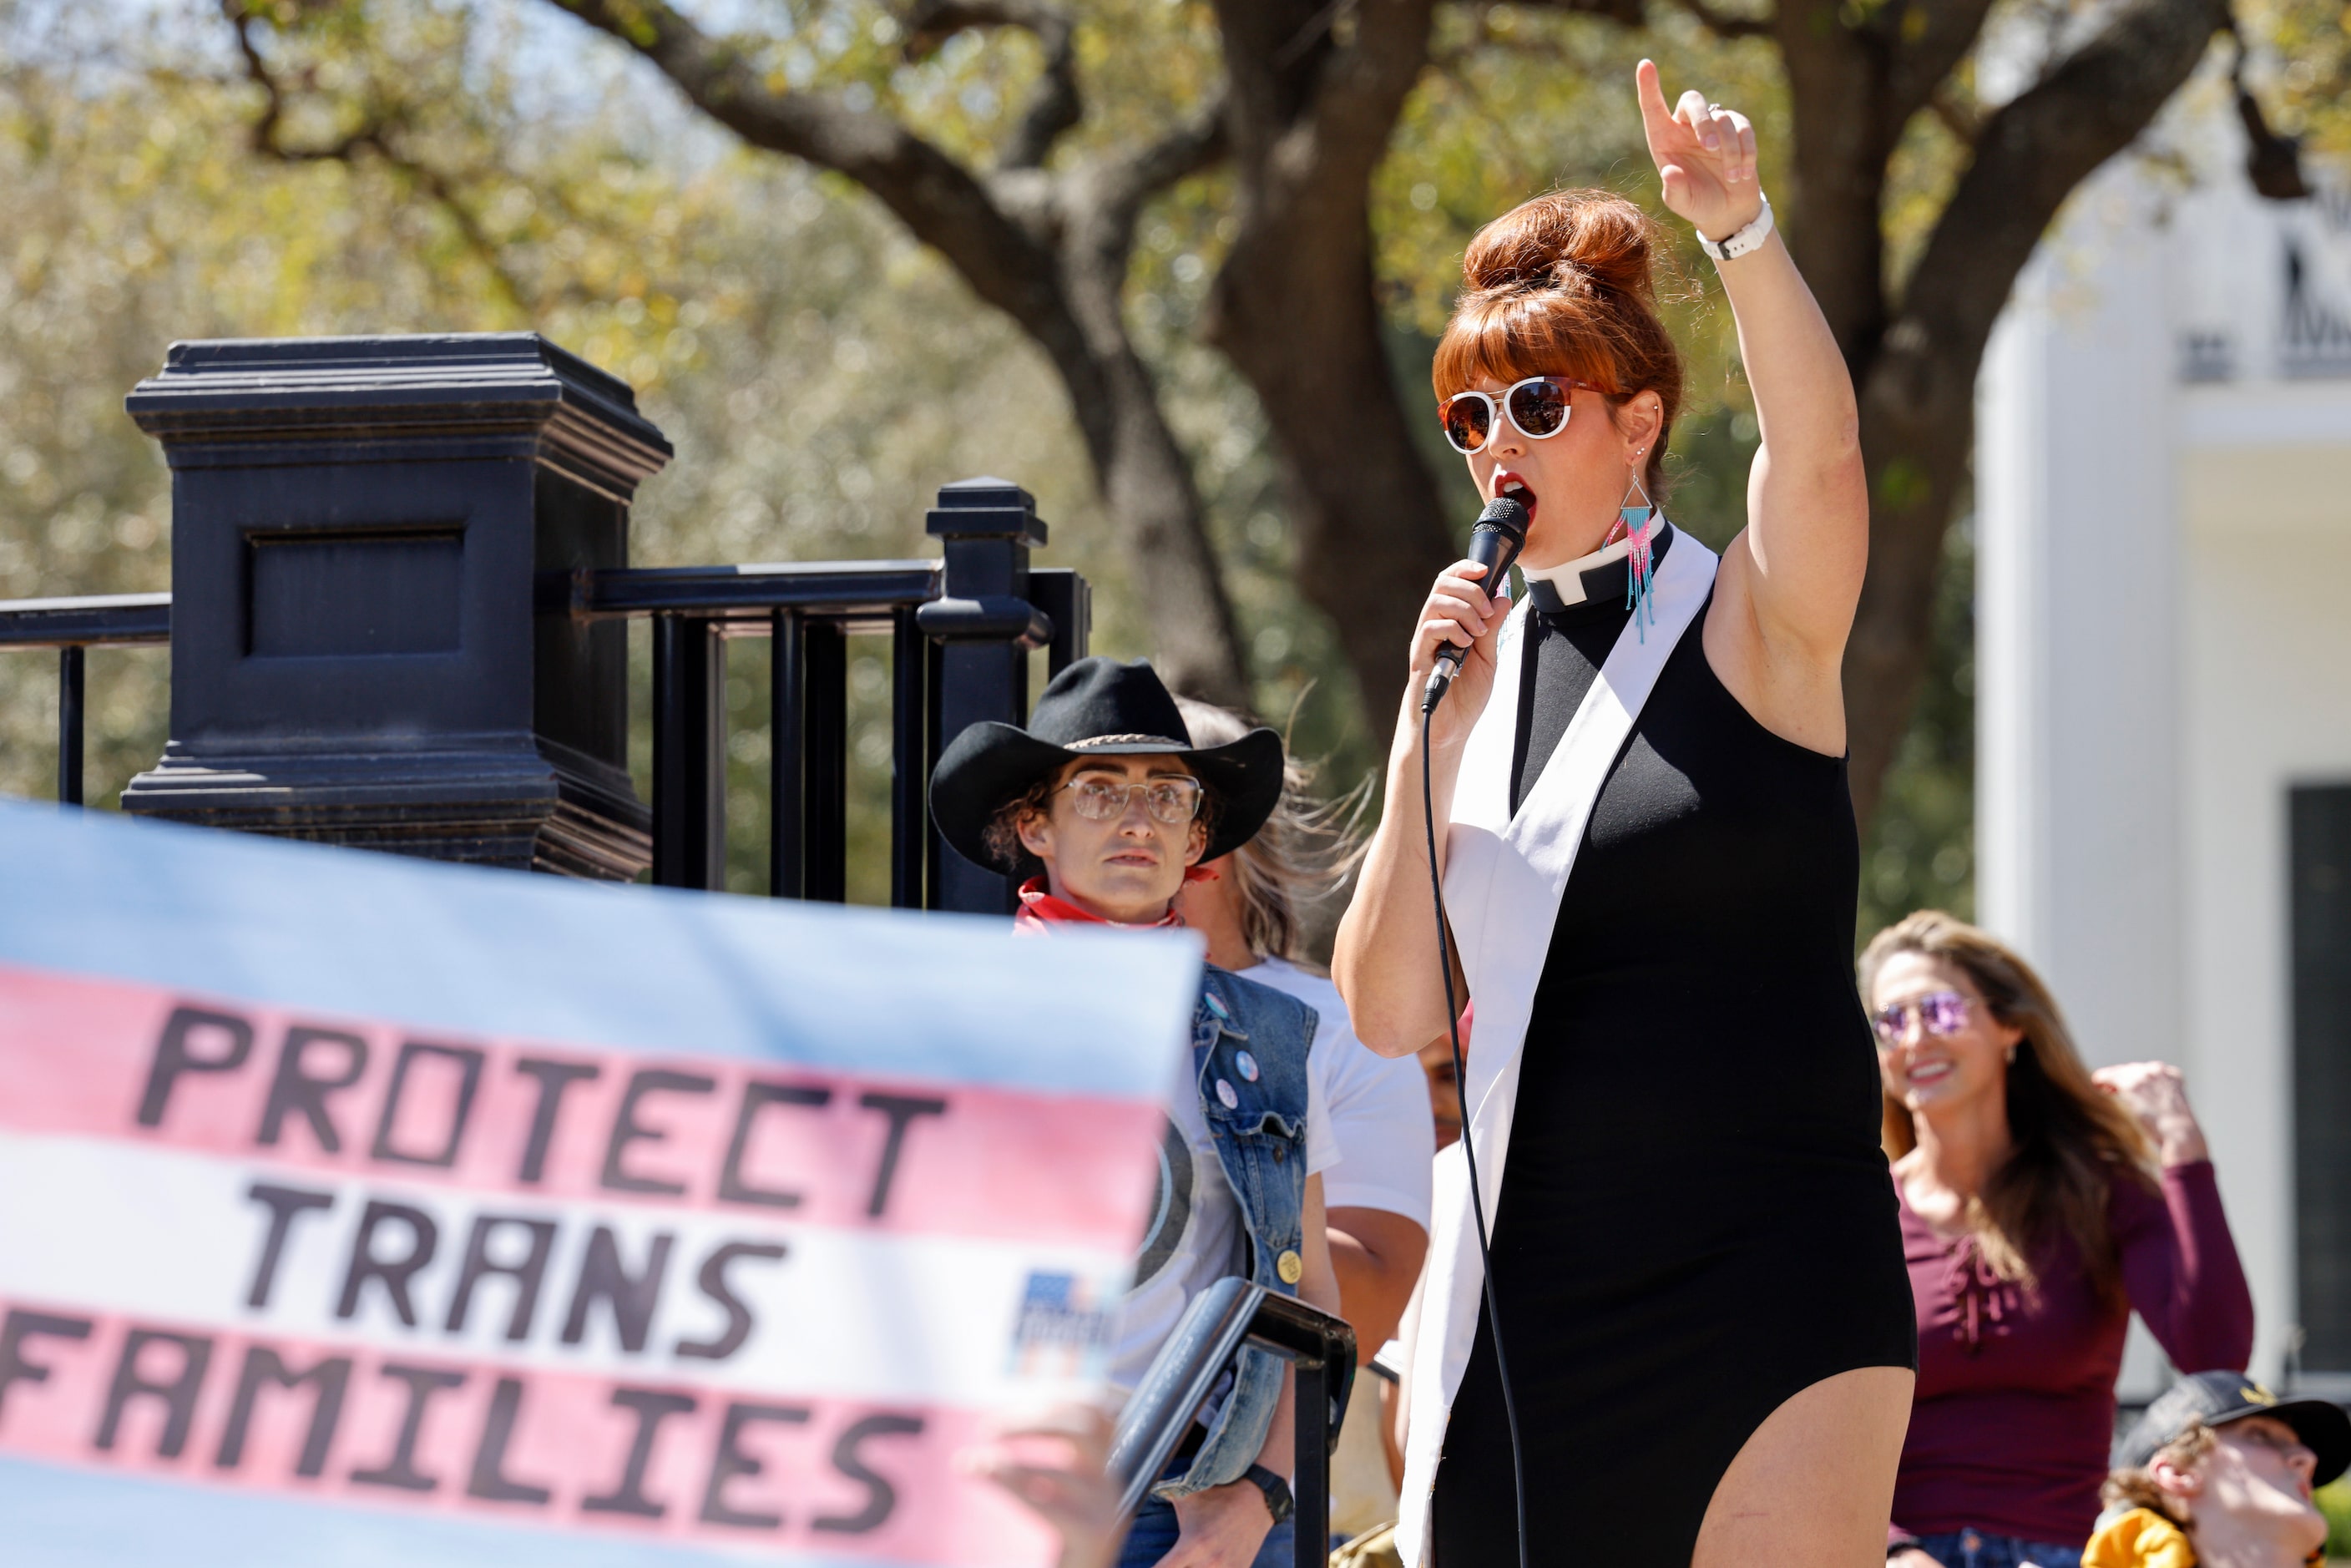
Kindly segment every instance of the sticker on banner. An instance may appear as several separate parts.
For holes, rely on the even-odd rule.
[[[1071,1273],[1032,1272],[1029,1277],[1013,1335],[1012,1369],[1017,1375],[1071,1378],[1098,1375],[1106,1365],[1111,1340],[1111,1312],[1105,1303],[1110,1293]]]

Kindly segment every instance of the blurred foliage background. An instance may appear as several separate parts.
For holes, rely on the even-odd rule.
[[[267,103],[209,0],[0,1],[0,599],[168,588],[169,476],[120,402],[178,338],[534,329],[629,380],[678,457],[640,497],[632,554],[640,565],[925,555],[921,515],[940,483],[990,473],[1024,484],[1053,529],[1045,562],[1078,566],[1095,584],[1097,652],[1144,654],[1135,580],[1113,546],[1060,385],[1033,348],[853,186],[784,160],[744,152],[586,30],[516,0],[371,0],[271,65],[295,88],[270,154],[252,131]],[[1545,187],[1601,183],[1657,205],[1628,82],[1641,54],[1755,115],[1766,152],[1784,147],[1784,87],[1766,45],[1716,40],[1668,5],[1645,28],[1494,5],[1451,9],[1380,176],[1374,225],[1397,375],[1465,528],[1478,502],[1421,407],[1429,348],[1448,308],[1463,245],[1481,222]],[[1126,303],[1196,470],[1246,636],[1258,706],[1342,790],[1377,768],[1385,724],[1364,722],[1324,621],[1290,589],[1284,503],[1254,398],[1196,338],[1205,289],[1229,232],[1218,174],[1177,185],[1145,215]],[[1953,529],[1932,674],[1865,853],[1860,935],[1922,903],[1972,909],[1972,560],[1965,526]],[[1039,68],[1025,37],[962,35],[920,64],[902,59],[891,14],[865,0],[745,0],[768,30],[794,37],[787,72],[873,95],[951,147],[992,138]],[[1667,258],[1675,324],[1691,350],[1689,410],[1674,439],[1675,517],[1718,547],[1740,528],[1756,429],[1711,270],[1688,247]],[[1079,54],[1093,102],[1156,120],[1214,74],[1214,29],[1198,0],[1102,0],[1084,6]],[[2262,57],[2282,129],[2341,150],[2351,57],[2340,5],[2256,0],[2247,26],[2284,50]],[[104,805],[162,748],[168,668],[160,651],[99,652],[91,657],[89,797]],[[852,899],[886,899],[887,667],[883,644],[852,645]],[[730,650],[730,886],[750,894],[765,884],[766,648],[743,641]],[[55,660],[0,657],[0,792],[44,798],[54,779]],[[1955,147],[1922,115],[1886,214],[1896,258],[1954,177]],[[368,103],[395,132],[335,158],[285,154],[348,135],[331,105]],[[636,761],[647,789],[642,666]]]

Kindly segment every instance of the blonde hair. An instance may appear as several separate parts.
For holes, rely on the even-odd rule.
[[[2111,1472],[2101,1489],[2101,1502],[2110,1509],[2143,1508],[2155,1511],[2186,1531],[2190,1521],[2179,1513],[2176,1500],[2157,1485],[2151,1472],[2153,1458],[2162,1458],[2181,1469],[2193,1468],[2210,1454],[2217,1440],[2212,1428],[2197,1419],[2158,1450],[2147,1468],[2118,1469]]]
[[[1318,769],[1285,747],[1284,787],[1276,809],[1257,833],[1231,854],[1230,865],[1244,939],[1257,956],[1311,962],[1305,951],[1304,905],[1342,887],[1364,852],[1357,828],[1368,794],[1368,780],[1340,799],[1323,802],[1311,791]],[[1238,740],[1253,727],[1242,715],[1196,699],[1178,697],[1177,702],[1195,747],[1215,747]]]
[[[1984,1260],[2001,1278],[2032,1284],[2033,1255],[2059,1235],[2074,1241],[2095,1289],[2109,1301],[2121,1293],[2119,1263],[2107,1217],[2113,1183],[2119,1176],[2155,1187],[2153,1151],[2147,1134],[2128,1110],[2095,1084],[2047,985],[2022,957],[1987,932],[1940,911],[1924,909],[1877,933],[1858,960],[1860,991],[1866,1000],[1884,965],[1897,954],[1911,953],[1949,964],[1967,976],[1996,1022],[2022,1031],[2019,1050],[2005,1072],[2005,1098],[2013,1151],[1967,1206],[1966,1219]],[[1883,1094],[1882,1140],[1889,1158],[1900,1158],[1916,1147],[1916,1130],[1908,1110],[1891,1092]]]

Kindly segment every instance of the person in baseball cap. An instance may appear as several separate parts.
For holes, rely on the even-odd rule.
[[[2314,1399],[2284,1400],[2240,1372],[2210,1371],[2189,1375],[2158,1398],[2117,1445],[2104,1496],[2111,1511],[2083,1555],[2084,1568],[2292,1568],[2321,1563],[2328,1525],[2312,1493],[2351,1468],[2351,1417],[2331,1402]]]

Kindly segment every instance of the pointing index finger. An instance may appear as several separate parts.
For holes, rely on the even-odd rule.
[[[1653,153],[1661,152],[1660,139],[1669,134],[1672,121],[1671,112],[1663,98],[1658,69],[1652,59],[1643,58],[1636,67],[1636,94],[1646,136]]]

